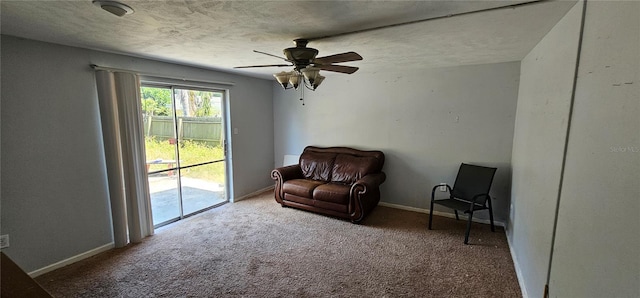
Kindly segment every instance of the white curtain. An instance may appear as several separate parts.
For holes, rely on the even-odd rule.
[[[96,78],[101,118],[111,206],[115,247],[122,247],[130,243],[138,243],[145,237],[153,234],[153,224],[146,166],[143,129],[140,101],[140,81],[138,75],[132,73],[103,70],[96,70]]]

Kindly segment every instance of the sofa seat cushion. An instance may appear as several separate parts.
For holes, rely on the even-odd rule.
[[[349,201],[350,185],[343,184],[337,183],[328,183],[316,187],[313,191],[313,199],[319,201],[334,203],[344,205],[348,205]]]
[[[291,194],[296,196],[308,198],[312,198],[314,189],[321,185],[325,184],[325,182],[307,179],[295,179],[287,181],[283,184],[283,192],[286,194]]]

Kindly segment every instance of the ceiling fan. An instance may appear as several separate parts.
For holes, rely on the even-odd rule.
[[[321,84],[325,77],[319,74],[319,70],[323,70],[348,74],[356,72],[359,68],[357,67],[332,64],[335,63],[358,61],[363,59],[360,55],[354,52],[348,52],[321,57],[316,57],[319,51],[313,48],[307,47],[309,40],[305,39],[294,39],[295,47],[287,48],[283,50],[284,57],[254,50],[254,52],[282,59],[290,64],[278,64],[262,65],[242,66],[234,68],[278,67],[293,67],[293,71],[276,73],[274,76],[280,85],[285,89],[296,88],[297,90],[301,82],[309,90],[314,90]]]
[[[509,2],[505,5],[470,11],[431,17],[410,21],[397,23],[327,35],[304,39],[294,39],[295,47],[283,49],[284,57],[254,50],[254,52],[282,59],[290,64],[279,64],[246,66],[234,67],[238,68],[273,67],[294,67],[293,71],[277,73],[273,75],[284,89],[288,89],[293,88],[298,89],[300,82],[307,88],[314,91],[326,77],[319,75],[320,70],[330,71],[348,74],[356,72],[360,68],[351,66],[337,65],[332,63],[336,63],[356,61],[363,59],[360,55],[354,52],[349,52],[316,58],[319,50],[307,47],[308,42],[315,40],[339,37],[389,28],[425,22],[439,19],[455,17],[485,12],[494,10],[509,9],[540,3],[550,0],[523,0],[525,1],[513,3]],[[301,100],[303,100],[303,93],[304,87],[301,90]]]

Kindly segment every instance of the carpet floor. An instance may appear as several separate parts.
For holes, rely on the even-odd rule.
[[[493,234],[488,225],[473,224],[469,245],[463,245],[465,221],[434,216],[434,230],[427,230],[428,215],[379,206],[360,224],[290,208],[283,208],[274,201],[272,192],[266,192],[236,203],[230,203],[164,227],[141,243],[111,250],[40,276],[35,279],[55,297],[520,297],[521,293],[504,231],[499,226]]]

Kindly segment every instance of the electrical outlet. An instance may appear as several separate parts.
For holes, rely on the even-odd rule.
[[[1,235],[0,238],[0,248],[8,248],[9,246],[9,235],[7,234],[5,235]]]
[[[440,183],[439,191],[440,190],[442,192],[446,192],[447,190],[446,183]]]

